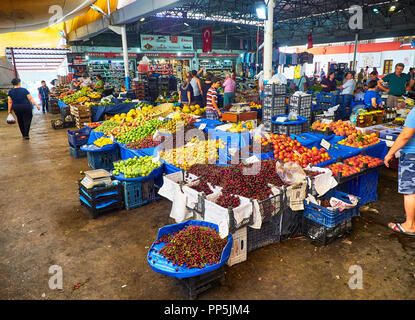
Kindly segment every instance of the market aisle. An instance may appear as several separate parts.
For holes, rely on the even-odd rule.
[[[172,222],[168,217],[171,205],[169,201],[162,200],[134,210],[115,213],[93,220],[81,207],[77,198],[77,180],[80,176],[79,171],[88,169],[86,159],[73,159],[68,152],[66,130],[53,130],[50,126],[50,120],[58,116],[35,114],[33,121],[30,141],[23,141],[16,126],[5,125],[6,112],[0,112],[0,138],[2,142],[0,161],[0,187],[4,195],[0,199],[0,299],[183,299],[187,297],[185,289],[175,280],[151,271],[146,262],[147,249],[156,236],[158,228]],[[379,201],[373,206],[380,210],[380,214],[363,213],[348,241],[338,241],[324,248],[316,248],[303,238],[290,240],[258,250],[250,254],[247,261],[228,269],[226,286],[215,288],[200,297],[204,299],[414,299],[415,271],[415,239],[409,239],[386,230],[386,223],[393,219],[401,219],[403,215],[392,216],[403,211],[402,198],[396,192],[396,173],[384,170],[380,180]],[[350,290],[347,284],[350,276],[348,268],[356,264],[363,267],[364,290]],[[48,284],[49,277],[48,270],[51,265],[60,265],[63,270],[63,290],[50,290]],[[78,289],[73,289],[76,284],[82,284]]]

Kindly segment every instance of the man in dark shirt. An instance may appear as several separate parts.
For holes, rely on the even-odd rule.
[[[45,81],[41,81],[41,84],[42,86],[38,88],[39,94],[42,104],[42,111],[45,115],[46,112],[49,112],[48,106],[49,96],[50,92],[48,86],[47,88],[46,83]]]
[[[410,91],[414,84],[414,79],[411,79],[410,75],[403,73],[404,67],[405,67],[403,63],[398,63],[395,67],[395,72],[387,75],[378,81],[378,85],[380,88],[388,93],[387,104],[388,107],[396,107],[397,105],[398,99],[402,99],[402,95],[404,95],[407,90]],[[387,89],[384,85],[385,82],[389,84]],[[406,83],[409,82],[409,85]]]

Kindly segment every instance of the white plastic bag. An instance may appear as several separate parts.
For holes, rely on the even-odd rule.
[[[6,124],[15,124],[16,122],[16,121],[12,114],[10,114],[12,113],[8,114],[6,122],[8,123]]]

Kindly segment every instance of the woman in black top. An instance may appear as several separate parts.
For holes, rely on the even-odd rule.
[[[212,84],[212,80],[211,82],[213,76],[209,71],[206,76],[206,80],[202,83],[203,97],[203,106],[206,106],[207,100],[207,93]]]
[[[27,89],[21,87],[21,83],[20,79],[13,79],[12,81],[13,89],[10,90],[8,94],[8,113],[11,114],[12,108],[16,116],[19,127],[22,134],[23,138],[29,139],[29,133],[32,117],[32,104],[34,104],[39,111],[41,109],[31,96]]]
[[[322,82],[321,80],[322,92],[328,92],[335,91],[337,87],[336,80],[334,79],[335,77],[335,73],[333,72],[331,72],[328,77],[323,78]]]
[[[188,76],[187,79],[183,80],[180,86],[179,91],[179,102],[189,106],[194,102],[194,98],[192,85],[190,83],[191,77]]]

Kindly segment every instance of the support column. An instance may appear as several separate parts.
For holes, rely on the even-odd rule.
[[[126,25],[123,25],[121,28],[122,43],[123,53],[124,66],[125,76],[125,82],[126,90],[130,90],[130,82],[129,73],[128,54],[127,38],[126,31]]]
[[[356,32],[355,37],[354,50],[353,63],[352,67],[352,71],[356,71],[356,57],[357,53],[358,39],[358,32]]]
[[[272,57],[273,35],[273,15],[275,4],[275,0],[269,0],[267,9],[268,15],[268,19],[264,23],[264,69],[263,67],[264,73],[264,80],[270,80],[272,76]]]

